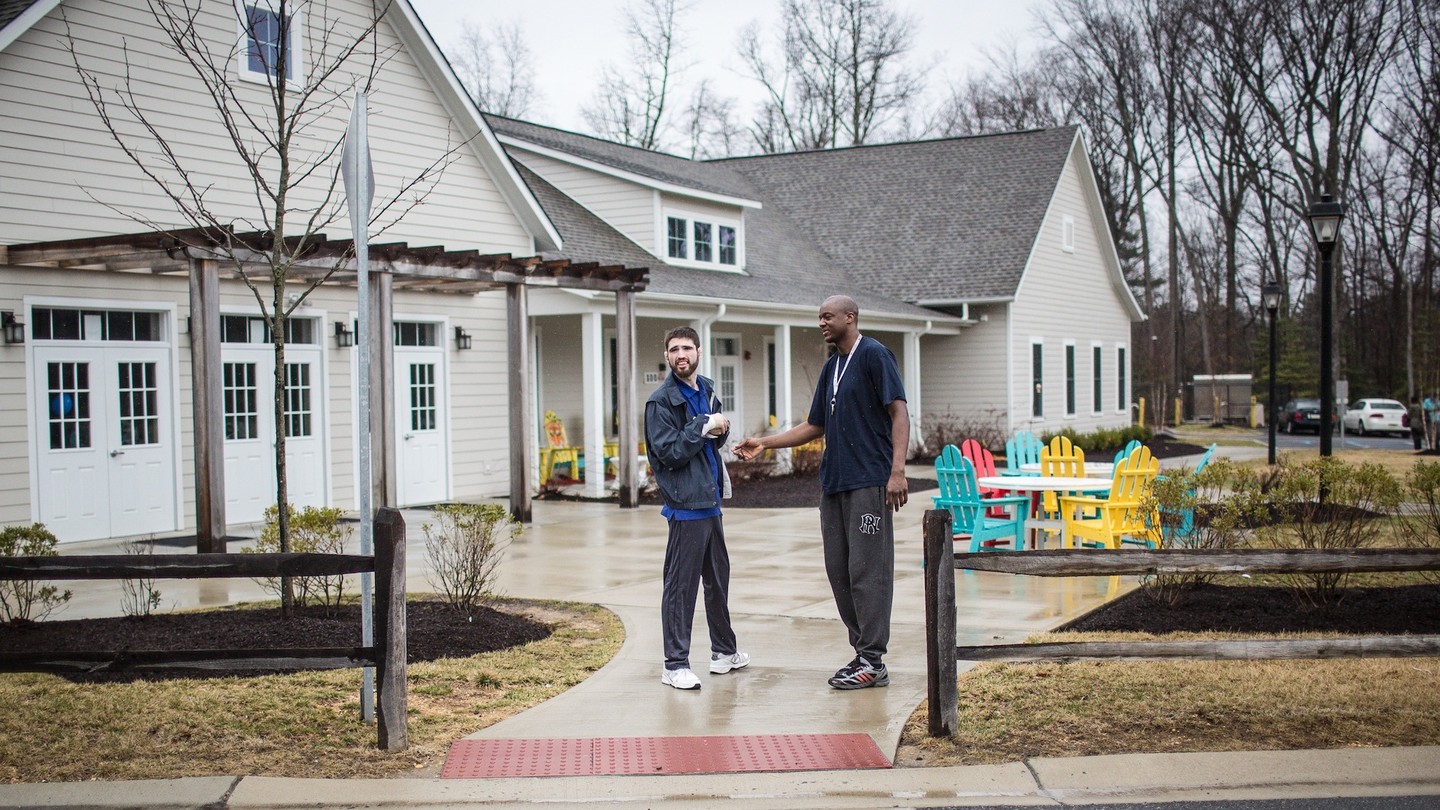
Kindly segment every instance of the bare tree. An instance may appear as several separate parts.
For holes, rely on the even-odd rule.
[[[147,0],[155,28],[174,55],[189,68],[210,98],[218,130],[209,134],[229,148],[234,160],[219,166],[190,157],[184,124],[171,118],[172,106],[157,107],[156,93],[133,76],[130,53],[125,51],[125,71],[118,84],[110,87],[107,74],[92,66],[72,35],[67,44],[76,69],[106,129],[132,163],[162,192],[189,229],[206,234],[205,248],[218,239],[221,258],[244,281],[258,303],[273,340],[276,495],[282,551],[289,551],[286,462],[287,318],[345,259],[320,272],[299,272],[318,235],[345,220],[339,156],[344,138],[321,133],[343,131],[354,91],[372,89],[389,56],[375,35],[389,4],[378,6],[371,17],[346,16],[326,4],[295,0],[260,0],[242,5],[205,3],[200,0]],[[380,233],[421,202],[455,152],[449,149],[412,178],[401,178],[376,207],[371,230]],[[183,234],[124,207],[99,201],[149,229]],[[248,204],[224,195],[236,179],[248,186]],[[218,43],[212,38],[216,30],[233,30],[237,20],[243,36]],[[255,81],[235,81],[235,71],[242,58]],[[283,588],[284,609],[293,607],[293,590]],[[291,280],[299,280],[299,294],[289,295]]]
[[[538,95],[535,85],[535,66],[518,23],[498,24],[487,32],[468,20],[463,22],[457,39],[446,51],[457,76],[469,95],[482,110],[507,117],[520,118],[529,115]]]
[[[683,131],[686,141],[685,156],[693,160],[702,160],[734,156],[737,152],[744,133],[735,120],[734,109],[734,99],[716,95],[709,80],[705,78],[695,89],[688,104],[683,111]]]
[[[1022,60],[1013,46],[986,54],[986,71],[967,79],[961,87],[951,86],[949,96],[942,102],[928,131],[943,136],[970,135],[1060,126],[1075,121],[1076,97],[1072,81],[1066,81],[1061,57],[1054,50],[1044,50],[1029,61]]]
[[[754,23],[741,34],[740,54],[751,76],[762,84],[766,98],[752,123],[752,135],[763,151],[803,150],[866,144],[880,136],[886,125],[901,117],[924,86],[920,76],[907,70],[902,61],[913,46],[915,19],[892,10],[886,0],[785,0],[782,13],[784,30],[779,59],[771,54]]]
[[[602,69],[599,88],[593,101],[581,109],[582,116],[595,135],[644,149],[658,149],[661,145],[667,126],[666,113],[676,76],[685,66],[677,61],[683,43],[678,19],[690,6],[685,0],[635,0],[639,5],[627,5],[625,13],[631,52],[627,66],[621,69],[609,64]]]

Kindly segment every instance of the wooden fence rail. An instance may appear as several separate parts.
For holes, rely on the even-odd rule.
[[[375,572],[375,646],[246,649],[236,650],[96,650],[0,653],[0,672],[80,672],[185,669],[322,669],[375,666],[377,678],[377,746],[385,751],[402,751],[408,746],[406,673],[405,564],[405,523],[397,509],[381,508],[374,521],[374,556],[304,553],[45,556],[41,557],[0,557],[0,580],[176,579],[329,576]]]
[[[1440,636],[1366,636],[1337,639],[1232,640],[1222,641],[1075,642],[1025,645],[956,646],[956,610],[954,573],[956,569],[1044,576],[1108,576],[1125,574],[1190,573],[1335,573],[1440,570],[1440,549],[1239,549],[1210,551],[1200,549],[1118,550],[1062,549],[1010,552],[954,553],[950,514],[944,510],[928,510],[923,520],[925,575],[928,716],[926,729],[931,736],[950,736],[958,723],[958,660],[976,661],[1207,659],[1245,659],[1440,656]]]

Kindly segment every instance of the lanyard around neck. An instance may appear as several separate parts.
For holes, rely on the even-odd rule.
[[[859,346],[863,336],[857,335],[857,339],[853,345],[851,351],[845,355],[845,361],[843,366],[837,361],[832,384],[832,397],[830,403],[830,412],[834,412],[840,382],[848,369],[848,365],[858,351]]]

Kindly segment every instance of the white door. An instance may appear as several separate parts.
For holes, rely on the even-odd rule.
[[[264,520],[264,511],[276,502],[274,391],[274,354],[263,320],[256,316],[222,315],[222,381],[224,420],[226,517],[227,523],[249,523]],[[288,501],[297,506],[321,506],[327,503],[323,409],[319,408],[318,388],[323,390],[319,359],[319,321],[312,319],[292,319],[286,349],[286,385],[284,423],[286,432]]]
[[[178,524],[170,352],[166,346],[87,345],[37,346],[32,387],[37,425],[38,518],[64,542],[177,530]]]
[[[397,448],[397,498],[400,506],[445,502],[449,495],[447,439],[447,396],[444,385],[444,348],[431,345],[398,345],[395,349],[395,404]],[[439,327],[434,324],[397,324],[402,326]]]
[[[720,401],[722,410],[730,421],[732,438],[745,435],[748,429],[745,425],[741,405],[743,401],[741,394],[741,361],[738,336],[717,336],[712,337],[711,363],[714,374],[715,392]]]

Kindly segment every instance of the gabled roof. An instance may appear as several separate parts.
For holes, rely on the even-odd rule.
[[[631,180],[678,193],[698,192],[701,197],[718,196],[723,201],[749,208],[758,207],[753,188],[739,175],[723,165],[699,162],[659,152],[637,148],[589,136],[487,113],[485,119],[505,144],[513,146],[523,144],[561,159],[579,159],[603,171],[607,170]]]
[[[1014,296],[1077,135],[1076,126],[1045,130],[721,160],[711,164],[729,166],[753,182],[767,205],[784,210],[864,285],[908,301],[1005,300]]]
[[[668,266],[522,164],[518,170],[564,238],[564,250],[542,253],[543,259],[566,259],[579,263],[618,264],[633,268],[648,265],[651,269],[645,290],[646,294],[682,296],[718,301],[744,301],[812,310],[831,294],[842,293],[853,296],[863,312],[937,321],[959,321],[865,289],[848,277],[830,260],[797,234],[801,232],[778,215],[765,211],[750,211],[746,213],[747,245],[750,266],[744,274]]]
[[[56,6],[61,0],[0,0],[0,50],[4,49],[22,33]]]

